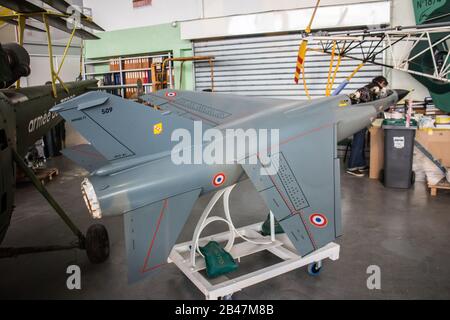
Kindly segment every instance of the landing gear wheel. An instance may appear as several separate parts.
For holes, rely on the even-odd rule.
[[[307,266],[307,271],[309,275],[314,276],[320,275],[319,274],[322,269],[322,265],[316,262],[312,263]]]
[[[219,300],[233,300],[233,298],[232,294],[228,294],[230,295],[226,295],[220,298],[222,299]]]
[[[88,258],[90,262],[96,264],[104,262],[109,256],[110,251],[109,244],[109,239],[108,234],[106,229],[103,225],[99,224],[94,224],[88,228],[86,235],[85,244],[86,251]]]

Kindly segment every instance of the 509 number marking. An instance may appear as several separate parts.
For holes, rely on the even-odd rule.
[[[102,108],[101,111],[102,114],[106,114],[111,113],[113,109],[112,107],[107,107],[109,108]]]

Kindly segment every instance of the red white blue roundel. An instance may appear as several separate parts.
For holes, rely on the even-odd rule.
[[[176,97],[177,93],[176,95],[176,92],[166,92],[165,96],[168,97]]]
[[[326,217],[325,216],[321,214],[315,213],[310,216],[310,221],[313,225],[317,227],[322,228],[326,226],[328,222]]]
[[[217,187],[221,185],[225,182],[226,178],[224,173],[219,173],[214,176],[213,181],[212,181],[214,186]]]

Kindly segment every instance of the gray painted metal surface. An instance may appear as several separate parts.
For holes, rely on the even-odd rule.
[[[310,102],[286,100],[254,98],[213,93],[163,90],[143,97],[149,104],[156,104],[161,110],[129,101],[102,92],[91,92],[61,104],[54,109],[91,142],[93,146],[109,163],[96,168],[83,184],[84,196],[92,215],[99,217],[124,215],[130,281],[134,281],[153,273],[164,264],[198,196],[229,186],[249,177],[286,232],[300,254],[304,255],[332,241],[341,234],[339,163],[336,154],[336,143],[368,125],[378,113],[395,104],[407,91],[391,91],[386,98],[365,104],[351,105],[348,96],[342,95],[316,99]],[[258,157],[257,164],[241,163],[207,165],[203,164],[190,164],[176,165],[171,159],[171,150],[177,142],[171,141],[170,136],[174,129],[182,128],[194,133],[194,119],[205,124],[202,130],[213,127],[223,132],[227,129],[279,129],[279,141],[277,154],[275,145],[270,145],[270,154],[279,156],[278,172],[266,176],[259,170],[262,165]],[[245,157],[253,156],[254,149],[245,152]],[[224,175],[219,184],[215,183],[217,175]],[[190,148],[197,147],[194,140]],[[209,146],[217,141],[203,144]],[[160,129],[155,134],[155,125]]]

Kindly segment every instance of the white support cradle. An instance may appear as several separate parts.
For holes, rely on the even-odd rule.
[[[222,297],[227,297],[245,288],[301,267],[315,263],[320,267],[323,260],[327,258],[334,260],[338,260],[340,247],[337,243],[330,243],[306,256],[301,257],[285,234],[275,235],[275,224],[272,212],[270,212],[270,236],[261,235],[262,222],[236,229],[232,222],[229,207],[229,196],[235,185],[218,191],[208,203],[195,229],[192,241],[188,241],[174,246],[167,262],[173,263],[184,273],[205,296],[209,300],[216,300]],[[199,250],[200,242],[202,246],[210,241],[223,242],[228,241],[224,249],[240,262],[241,258],[266,250],[283,260],[275,264],[230,280],[225,274],[213,279],[209,279],[200,272],[206,268],[205,259],[197,259],[203,256]],[[201,231],[210,223],[215,221],[222,221],[228,224],[230,231],[225,232],[200,238]],[[225,218],[220,217],[208,217],[212,209],[223,194]],[[237,235],[245,241],[235,244],[234,240]]]

